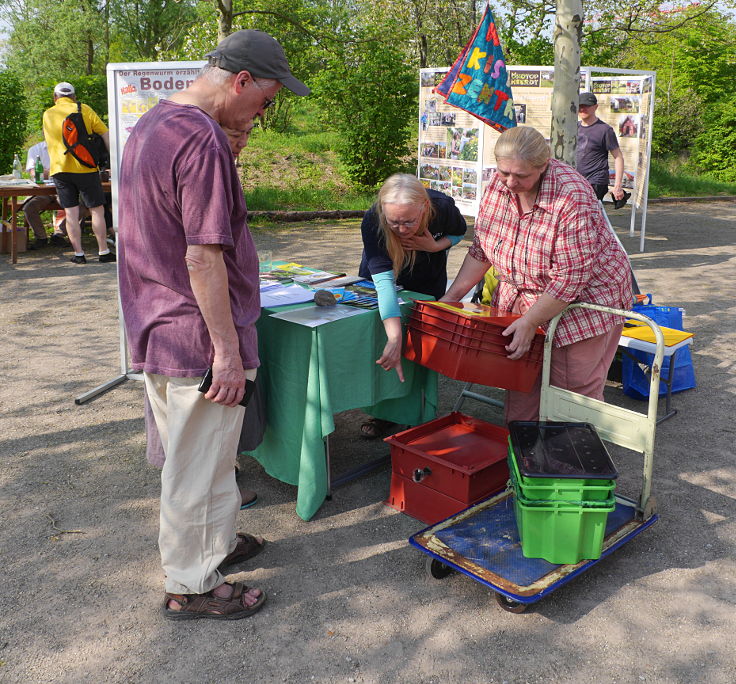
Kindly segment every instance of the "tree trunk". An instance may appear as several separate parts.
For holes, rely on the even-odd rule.
[[[218,43],[228,36],[232,31],[233,12],[232,5],[232,0],[214,0],[218,18]]]
[[[582,28],[583,12],[581,0],[557,0],[556,16],[554,36],[554,82],[552,100],[551,147],[553,157],[574,166],[577,134],[577,117],[580,74],[580,41]]]
[[[86,75],[90,75],[93,73],[94,57],[94,44],[91,39],[87,39],[86,42],[87,49],[86,50],[87,61],[86,66]]]

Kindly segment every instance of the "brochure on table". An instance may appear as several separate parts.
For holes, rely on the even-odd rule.
[[[271,314],[271,317],[288,321],[309,327],[316,327],[334,321],[360,314],[364,312],[362,309],[339,304],[332,306],[317,306],[300,308],[278,313]]]

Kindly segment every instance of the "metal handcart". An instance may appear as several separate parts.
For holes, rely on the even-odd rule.
[[[639,498],[635,500],[616,494],[615,510],[608,515],[601,557],[594,560],[583,560],[573,565],[557,565],[542,559],[530,559],[523,556],[514,514],[513,491],[503,491],[412,536],[409,543],[427,555],[426,570],[431,577],[440,580],[456,570],[494,590],[496,600],[504,610],[520,614],[533,604],[595,565],[657,521],[655,501],[651,494],[654,443],[657,421],[657,407],[661,365],[664,351],[664,338],[657,324],[643,314],[584,303],[574,303],[551,321],[545,339],[540,398],[540,420],[591,423],[602,439],[643,454],[643,473]],[[652,328],[657,343],[652,368],[647,414],[616,406],[550,385],[550,363],[554,333],[562,315],[571,308],[586,308],[642,321]]]

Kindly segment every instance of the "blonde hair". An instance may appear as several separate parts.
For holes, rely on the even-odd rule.
[[[541,133],[529,126],[517,126],[503,132],[497,140],[494,150],[495,159],[517,159],[525,162],[535,167],[542,167],[549,161],[551,154],[549,146]]]
[[[416,234],[421,235],[426,232],[429,224],[434,217],[435,211],[425,187],[414,175],[398,173],[389,177],[379,190],[375,207],[378,216],[379,226],[384,239],[387,251],[392,263],[394,273],[396,277],[402,269],[407,266],[411,269],[414,265],[416,254],[414,250],[405,250],[402,245],[400,239],[388,225],[382,205],[389,203],[415,206],[422,209],[420,224]]]

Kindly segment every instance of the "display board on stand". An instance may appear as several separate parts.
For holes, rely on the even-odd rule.
[[[418,156],[418,176],[426,186],[444,192],[453,197],[461,212],[468,216],[477,216],[482,193],[495,167],[493,149],[498,132],[464,111],[445,103],[444,98],[433,90],[450,68],[449,67],[420,69]],[[635,234],[636,218],[640,217],[640,251],[644,251],[654,95],[655,91],[655,72],[581,67],[581,92],[588,91],[595,93],[598,100],[597,116],[615,129],[624,159],[624,188],[632,192],[631,206],[630,236]],[[551,103],[554,80],[554,68],[539,66],[507,66],[508,82],[512,90],[516,123],[535,127],[549,141],[551,128]],[[614,178],[613,159],[609,156],[611,184]]]
[[[206,61],[189,61],[185,62],[137,63],[111,63],[106,66],[107,81],[113,220],[116,228],[118,224],[119,170],[124,146],[133,128],[142,115],[163,99],[183,90],[193,82]],[[120,375],[74,399],[76,404],[81,404],[109,390],[128,379],[142,379],[142,375],[130,371],[128,367],[128,355],[122,310],[118,299],[119,328]]]

